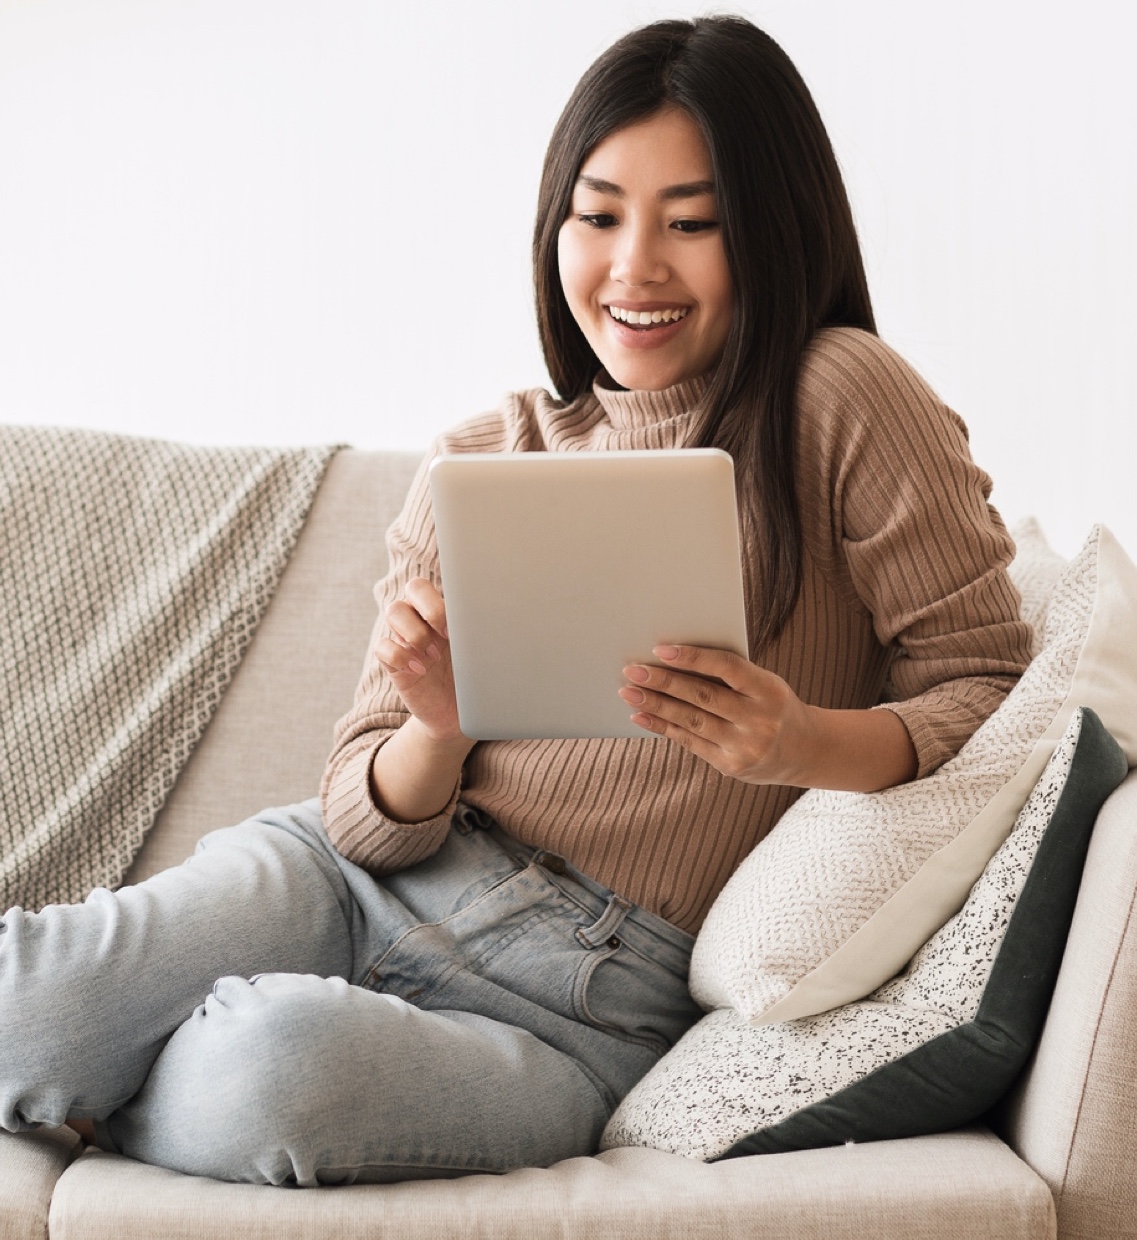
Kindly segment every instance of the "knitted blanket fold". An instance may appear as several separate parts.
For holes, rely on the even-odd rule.
[[[204,448],[93,432],[0,426],[0,910],[82,900],[96,886],[117,887],[219,703],[287,564],[334,449]]]

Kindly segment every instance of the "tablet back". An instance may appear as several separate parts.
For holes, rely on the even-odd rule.
[[[631,709],[617,695],[626,663],[652,661],[652,647],[663,642],[689,643],[747,651],[747,643],[732,459],[716,449],[587,453],[463,454],[441,458],[432,465],[430,479],[461,726],[472,739],[648,736],[630,721]]]

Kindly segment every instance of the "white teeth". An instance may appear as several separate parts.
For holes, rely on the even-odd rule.
[[[655,323],[668,323],[679,320],[685,317],[689,311],[689,307],[649,311],[640,311],[624,309],[609,305],[608,310],[613,318],[630,325],[645,325]]]

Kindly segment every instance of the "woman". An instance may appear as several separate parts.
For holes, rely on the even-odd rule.
[[[193,861],[138,886],[32,916],[13,909],[0,926],[0,1125],[93,1121],[99,1143],[157,1164],[228,1179],[313,1184],[502,1171],[591,1151],[613,1106],[699,1015],[684,985],[693,934],[727,877],[803,787],[878,789],[928,772],[952,754],[999,702],[1028,660],[1028,635],[1004,570],[1012,552],[957,420],[876,336],[851,215],[829,143],[805,87],[779,48],[746,21],[718,18],[650,25],[615,44],[583,77],[553,135],[542,183],[534,252],[541,336],[559,398],[531,391],[442,438],[436,450],[585,450],[715,444],[734,454],[740,483],[753,659],[690,647],[659,647],[660,666],[629,666],[621,693],[644,739],[473,743],[458,728],[424,467],[389,538],[391,573],[377,588],[382,610],[354,707],[339,725],[319,802],[278,810],[207,838]],[[877,710],[887,678],[896,700]]]

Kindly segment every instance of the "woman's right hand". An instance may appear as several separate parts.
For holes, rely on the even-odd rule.
[[[391,635],[377,643],[376,657],[408,710],[433,740],[446,741],[461,738],[443,596],[428,579],[417,577],[408,582],[405,595],[387,607],[386,618]]]
[[[454,795],[465,759],[475,743],[460,731],[444,601],[435,586],[423,577],[410,580],[404,595],[389,606],[385,615],[391,635],[378,641],[374,655],[412,716],[376,752],[371,770],[371,787],[376,806],[389,817],[403,823],[419,823],[440,813]]]

